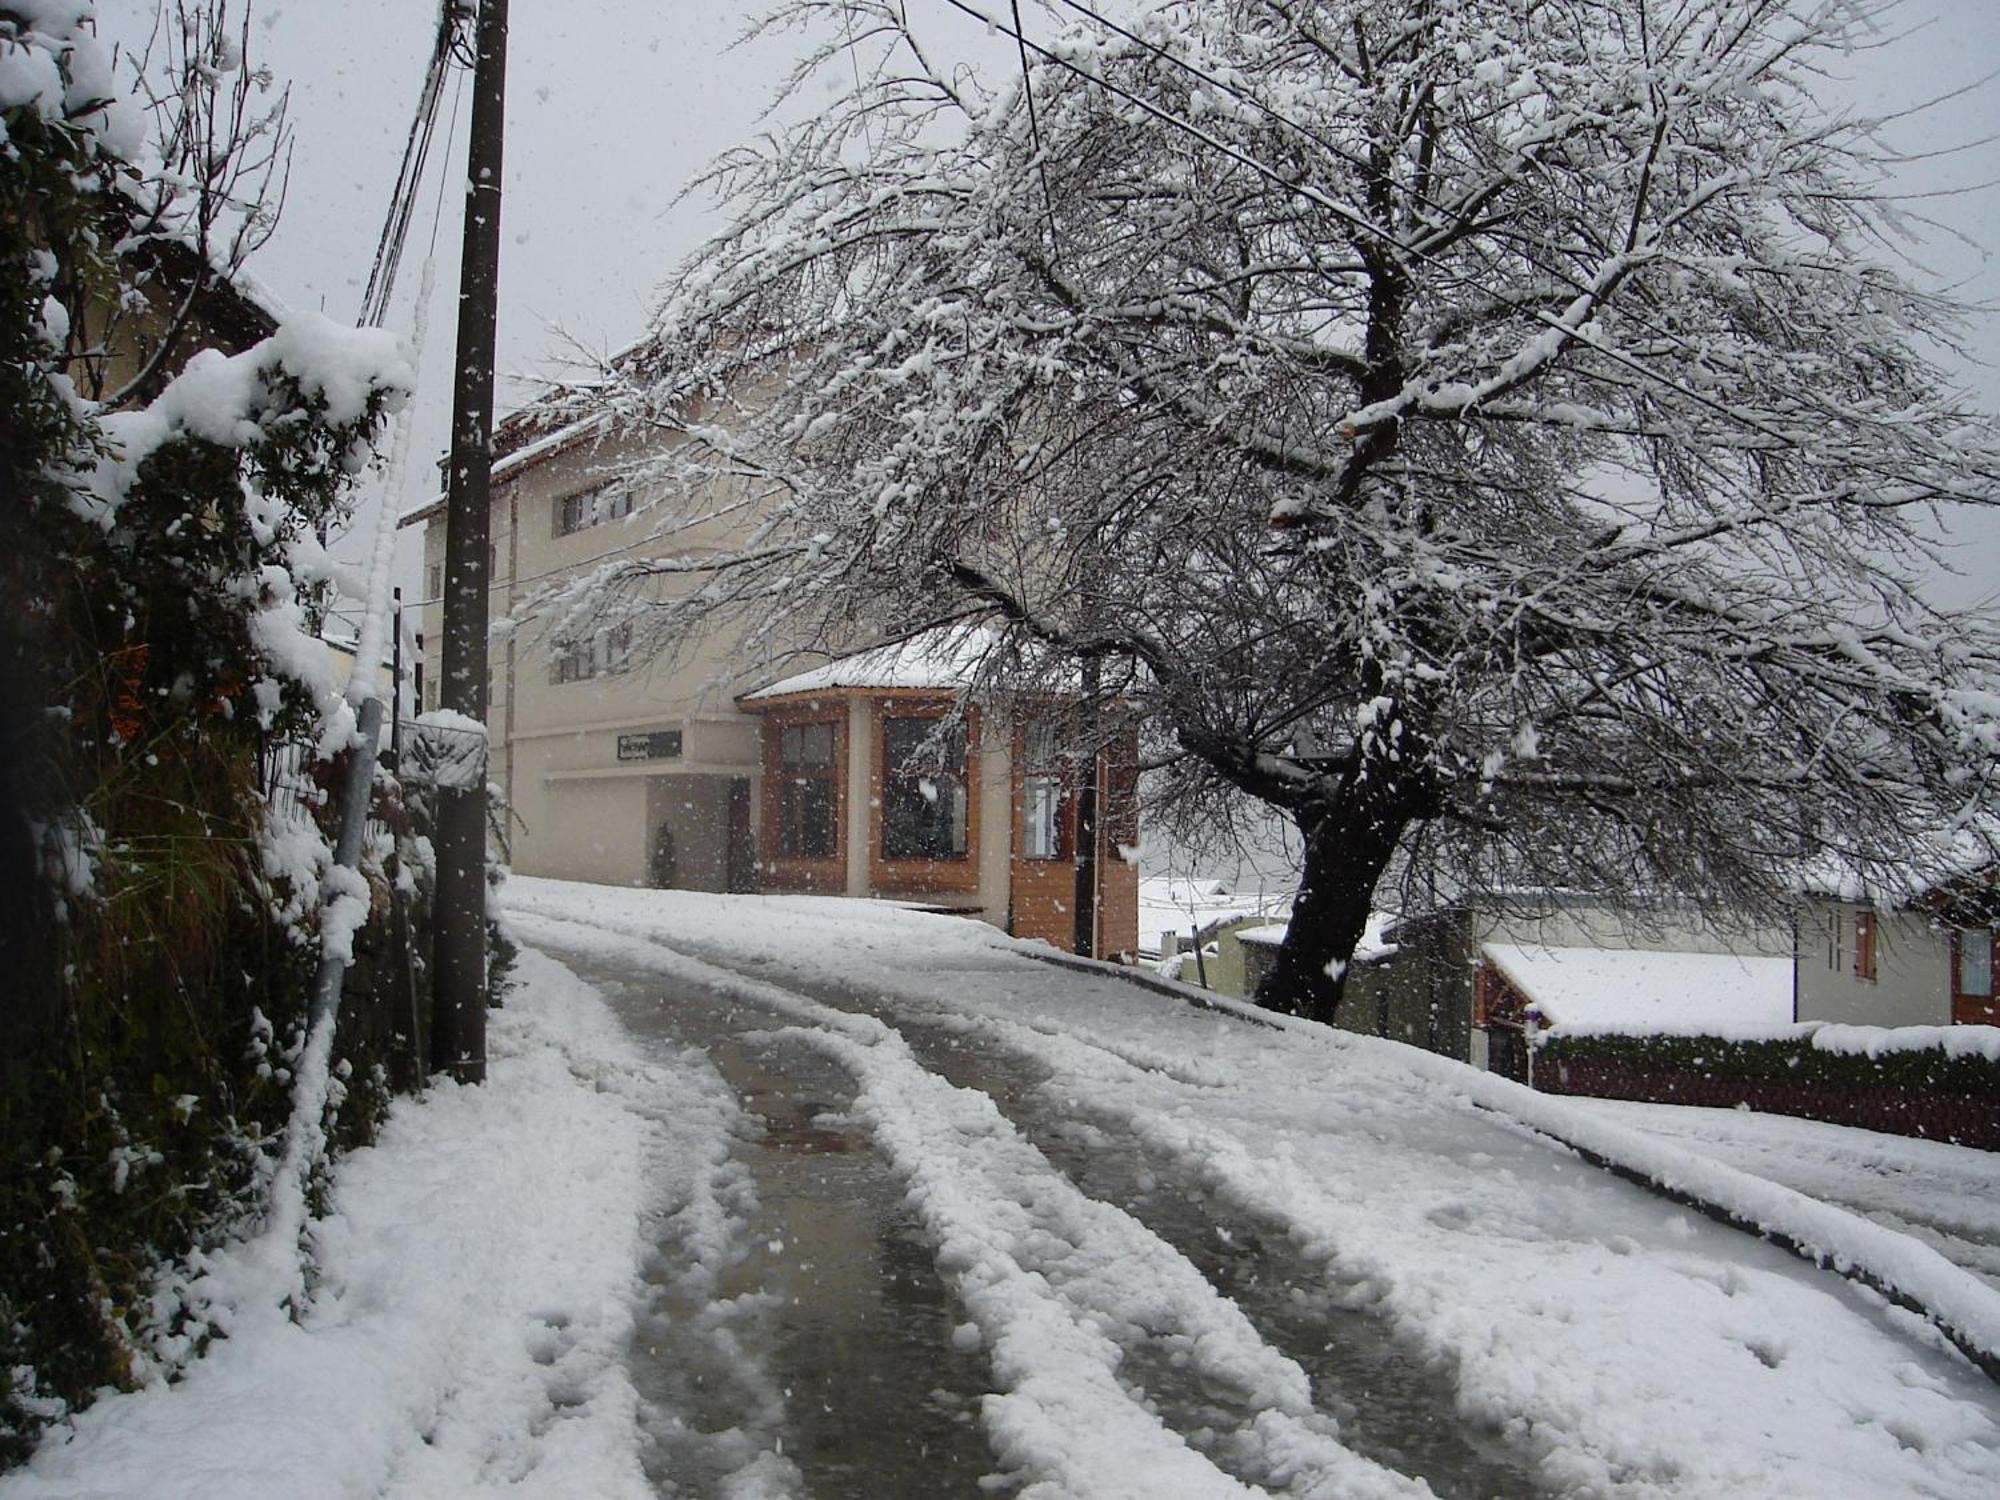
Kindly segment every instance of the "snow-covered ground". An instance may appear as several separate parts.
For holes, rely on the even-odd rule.
[[[1845,1207],[1917,1239],[2000,1289],[2000,1153],[1747,1110],[1690,1107],[1619,1100],[1576,1099],[1572,1102],[1586,1112],[1663,1139],[1819,1199]]]
[[[1713,1141],[1689,1151],[1648,1118],[1638,1131],[1393,1044],[1303,1025],[1255,1026],[1106,975],[1053,968],[981,924],[844,901],[639,892],[518,879],[508,898],[522,936],[681,1005],[728,1003],[851,1081],[849,1114],[900,1181],[962,1318],[949,1357],[985,1360],[977,1428],[1005,1485],[1033,1497],[1425,1494],[1413,1466],[1364,1436],[1379,1390],[1318,1390],[1270,1306],[1243,1291],[1267,1262],[1306,1268],[1278,1290],[1288,1324],[1359,1319],[1403,1350],[1452,1423],[1505,1456],[1529,1493],[1588,1496],[1989,1496],[2000,1491],[2000,1390],[1921,1318],[1846,1280],[1614,1178],[1542,1133],[1548,1128],[1836,1244],[1950,1303],[1963,1329],[2000,1329],[2000,1293],[1905,1236],[1729,1170]],[[321,1298],[300,1325],[244,1309],[236,1332],[181,1386],[101,1402],[0,1495],[617,1495],[648,1493],[639,1445],[674,1415],[646,1411],[622,1356],[642,1297],[641,1243],[673,1247],[666,1278],[698,1293],[744,1251],[739,1106],[703,1056],[622,1036],[599,997],[551,960],[529,956],[522,993],[496,1018],[493,1082],[400,1105],[381,1145],[344,1163],[320,1242]],[[1108,1192],[1054,1157],[1053,1121],[1082,1154],[1122,1152],[1215,1219],[1202,1266],[1135,1192]],[[802,1493],[769,1411],[746,1413],[726,1493],[748,1497]],[[959,1086],[939,1063],[939,1040],[1005,1064],[1019,1087]],[[1808,1191],[1852,1199],[1837,1162]],[[1194,1423],[1177,1390],[1203,1393]]]
[[[1347,1301],[1370,1304],[1401,1338],[1453,1370],[1460,1420],[1500,1431],[1533,1455],[1541,1482],[1556,1493],[1728,1495],[1990,1494],[2000,1482],[2000,1392],[1917,1318],[1797,1259],[1614,1179],[1494,1108],[1504,1103],[1641,1158],[1649,1147],[1545,1100],[1393,1044],[1306,1027],[1260,1028],[1167,1001],[1119,980],[1048,969],[979,924],[806,898],[727,899],[520,882],[511,899],[536,940],[589,944],[605,931],[746,973],[767,1001],[812,1026],[862,1077],[875,1124],[922,1199],[942,1199],[933,1227],[985,1343],[999,1353],[986,1427],[998,1447],[1063,1493],[1124,1493],[1079,1487],[1054,1458],[1068,1429],[1112,1430],[1106,1385],[1087,1398],[1012,1351],[1054,1347],[1049,1307],[1010,1300],[1031,1286],[1089,1332],[1124,1327],[1137,1300],[1179,1309],[1170,1259],[1134,1259],[1097,1274],[1095,1303],[1038,1261],[1053,1234],[1063,1259],[1093,1255],[1076,1225],[1015,1224],[1023,1179],[982,1156],[1016,1150],[990,1109],[920,1082],[877,1023],[835,1022],[807,992],[857,994],[1041,1062],[1074,1116],[1138,1135],[1156,1156],[1305,1250]],[[1767,1190],[1654,1142],[1648,1165],[1775,1215],[1791,1213],[1884,1259],[1922,1270],[1959,1300],[1967,1322],[2000,1318],[1991,1290],[1908,1241]],[[1008,1446],[1022,1430],[1048,1437],[1052,1451],[1036,1457]],[[1314,1460],[1300,1462],[1337,1494],[1354,1482]],[[1272,1411],[1286,1411],[1282,1382],[1271,1376]],[[949,1171],[930,1160],[944,1149],[961,1154]]]
[[[218,1257],[209,1278],[228,1332],[179,1384],[103,1399],[0,1484],[6,1500],[313,1500],[375,1495],[410,1500],[502,1495],[649,1497],[639,1460],[638,1401],[625,1370],[644,1220],[671,1213],[691,1222],[693,1248],[709,1245],[734,1104],[698,1055],[644,1060],[598,997],[549,958],[523,954],[518,992],[491,1017],[489,1085],[479,1089],[438,1081],[421,1100],[399,1102],[377,1144],[340,1163],[329,1216],[316,1226],[317,1299],[297,1323],[268,1307],[230,1304],[251,1276],[243,1252]]]

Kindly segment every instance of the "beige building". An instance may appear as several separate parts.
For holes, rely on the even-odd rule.
[[[1137,841],[1135,778],[1095,757],[1100,808],[1093,861],[1078,860],[1079,757],[1062,755],[1047,730],[1054,717],[1023,699],[967,701],[966,639],[918,639],[773,680],[742,652],[739,636],[718,628],[670,659],[635,654],[629,627],[606,627],[584,641],[557,642],[527,611],[536,592],[612,559],[656,548],[662,502],[632,475],[641,453],[593,418],[551,431],[530,414],[500,425],[493,468],[490,614],[495,624],[488,712],[493,777],[511,803],[510,863],[525,875],[718,891],[805,891],[902,899],[970,915],[1071,950],[1082,944],[1105,957],[1137,951]],[[424,528],[424,640],[440,640],[445,525],[441,500],[403,518]],[[678,554],[723,552],[737,539],[731,521],[674,519],[672,549]],[[434,670],[424,688],[424,708],[436,707]],[[1079,892],[1094,898],[1079,924]]]

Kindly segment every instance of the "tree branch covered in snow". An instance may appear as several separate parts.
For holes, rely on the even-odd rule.
[[[1904,270],[1908,236],[1870,120],[1827,116],[1813,101],[1820,74],[1868,43],[1891,4],[1648,0],[1162,0],[1111,29],[1055,7],[1027,30],[1031,81],[992,91],[929,60],[895,4],[794,4],[788,18],[844,21],[879,65],[803,126],[719,162],[713,177],[739,217],[671,286],[655,338],[612,369],[619,418],[665,435],[659,470],[696,508],[727,503],[761,517],[740,549],[708,550],[697,564],[620,559],[561,604],[645,610],[659,644],[730,608],[768,637],[834,638],[855,617],[890,634],[977,614],[1006,626],[998,650],[1122,661],[1103,686],[1144,713],[1164,772],[1157,809],[1194,826],[1226,795],[1280,807],[1306,838],[1305,890],[1266,999],[1327,1014],[1377,882],[1392,868],[1420,870],[1455,894],[1522,882],[1661,891],[1767,912],[1803,861],[1830,856],[1863,869],[1941,870],[1953,831],[1984,839],[2000,731],[1994,622],[1940,611],[1920,587],[1939,562],[1922,525],[1942,507],[2000,501],[2000,446],[1932,363],[1961,333],[1959,309]],[[841,41],[817,61],[853,67]]]

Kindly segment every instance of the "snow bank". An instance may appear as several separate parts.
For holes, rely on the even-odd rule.
[[[1562,1097],[1539,1093],[1521,1084],[1426,1052],[1401,1047],[1399,1061],[1417,1076],[1459,1091],[1472,1103],[1506,1115],[1671,1193],[1685,1195],[1796,1247],[1801,1254],[1844,1272],[1855,1272],[1893,1294],[1908,1297],[2000,1369],[2000,1292],[1920,1243],[1858,1215],[1602,1119]],[[1291,1032],[1319,1033],[1343,1047],[1366,1046],[1380,1039],[1356,1037],[1302,1019],[1245,1011]],[[1848,1031],[1881,1031],[1877,1028],[1837,1028]],[[1245,1009],[1223,1001],[1224,1009]]]
[[[664,1172],[658,1207],[701,1217],[707,1170],[727,1149],[726,1103],[691,1058],[669,1070],[644,1064],[598,995],[553,962],[531,952],[521,955],[521,986],[492,1018],[490,1083],[479,1088],[438,1081],[420,1098],[397,1102],[377,1144],[338,1163],[329,1216],[314,1227],[319,1289],[299,1322],[242,1297],[258,1280],[235,1251],[216,1253],[198,1287],[227,1336],[178,1383],[102,1400],[0,1484],[5,1500],[257,1500],[381,1496],[404,1500],[528,1494],[640,1500],[654,1493],[638,1466],[638,1401],[622,1366],[637,1286],[648,1171]]]

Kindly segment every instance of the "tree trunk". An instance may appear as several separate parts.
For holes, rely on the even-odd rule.
[[[1331,1024],[1341,1002],[1352,957],[1364,933],[1376,887],[1411,817],[1394,796],[1350,794],[1298,815],[1304,846],[1302,879],[1287,931],[1274,963],[1258,986],[1254,998],[1262,1007]]]

